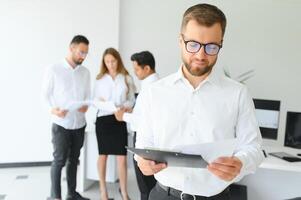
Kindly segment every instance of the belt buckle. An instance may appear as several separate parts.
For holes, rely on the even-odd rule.
[[[185,193],[182,191],[180,195],[180,199],[183,200],[184,200],[183,197],[185,194],[188,195],[192,196],[193,198],[193,200],[196,200],[196,196],[194,195],[189,194]]]

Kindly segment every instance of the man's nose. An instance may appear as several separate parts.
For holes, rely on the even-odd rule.
[[[202,59],[208,56],[207,55],[205,52],[205,47],[203,46],[202,45],[198,52],[195,53],[195,56],[200,59]]]

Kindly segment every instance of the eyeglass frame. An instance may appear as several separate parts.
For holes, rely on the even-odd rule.
[[[88,53],[89,52],[83,52],[79,50],[76,51],[76,52],[80,57],[85,58],[87,57]]]
[[[197,53],[202,49],[200,48],[204,47],[204,51],[206,55],[213,56],[217,55],[219,52],[223,45],[222,44],[212,43],[201,43],[194,40],[185,40],[184,38],[184,34],[181,34],[183,41],[185,45],[185,48],[188,53]],[[208,54],[206,51],[206,46],[209,45],[213,45],[211,44],[216,45],[219,47],[219,48],[216,54]],[[188,42],[193,42],[198,44],[200,45],[198,50],[196,52],[192,52],[187,49],[187,43],[190,43]],[[223,43],[223,40],[220,42]]]

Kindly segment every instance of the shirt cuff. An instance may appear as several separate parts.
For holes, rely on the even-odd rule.
[[[245,153],[241,153],[239,152],[234,155],[234,156],[239,159],[242,163],[242,166],[240,172],[234,179],[232,182],[237,182],[241,180],[247,173],[247,160],[245,155],[243,154]]]

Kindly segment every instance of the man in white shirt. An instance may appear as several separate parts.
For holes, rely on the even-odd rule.
[[[54,158],[51,167],[51,199],[60,200],[61,199],[61,170],[66,163],[66,176],[68,188],[67,200],[88,200],[76,192],[76,182],[78,159],[80,154],[80,150],[83,145],[86,123],[85,116],[88,106],[84,104],[76,107],[70,105],[90,99],[90,74],[87,68],[81,65],[87,55],[89,42],[85,36],[77,35],[72,40],[69,47],[69,52],[66,58],[62,61],[52,66],[47,69],[44,83],[43,94],[47,102],[50,107],[50,111],[52,115],[52,141],[54,150],[53,155]]]
[[[155,70],[155,61],[154,57],[151,52],[147,51],[141,51],[143,52],[136,53],[131,56],[131,59],[133,66],[135,74],[140,81],[141,79],[141,91],[151,84],[159,79],[159,77]],[[140,193],[141,200],[148,200],[149,194],[152,188],[155,186],[156,182],[154,176],[147,176],[143,175],[137,165],[137,163],[134,159],[134,164],[137,181]],[[136,127],[139,120],[139,95],[132,113],[124,112],[127,110],[122,109],[116,112],[115,115],[116,119],[120,121],[124,121],[129,124],[132,131],[136,131]],[[134,145],[136,138],[136,132],[134,134]]]
[[[224,76],[220,76],[212,69],[217,60],[219,50],[222,46],[226,23],[226,18],[223,12],[215,6],[207,4],[198,4],[187,9],[183,17],[179,42],[183,63],[178,72],[158,81],[140,93],[140,119],[137,134],[136,148],[152,148],[173,149],[185,145],[199,145],[203,143],[222,141],[236,138],[237,144],[232,156],[219,157],[214,160],[205,168],[168,167],[165,163],[157,163],[135,155],[139,167],[144,175],[154,175],[158,182],[150,194],[149,200],[224,199],[230,199],[228,187],[231,183],[239,180],[244,176],[254,172],[264,158],[261,149],[261,138],[255,115],[253,102],[245,86]]]

